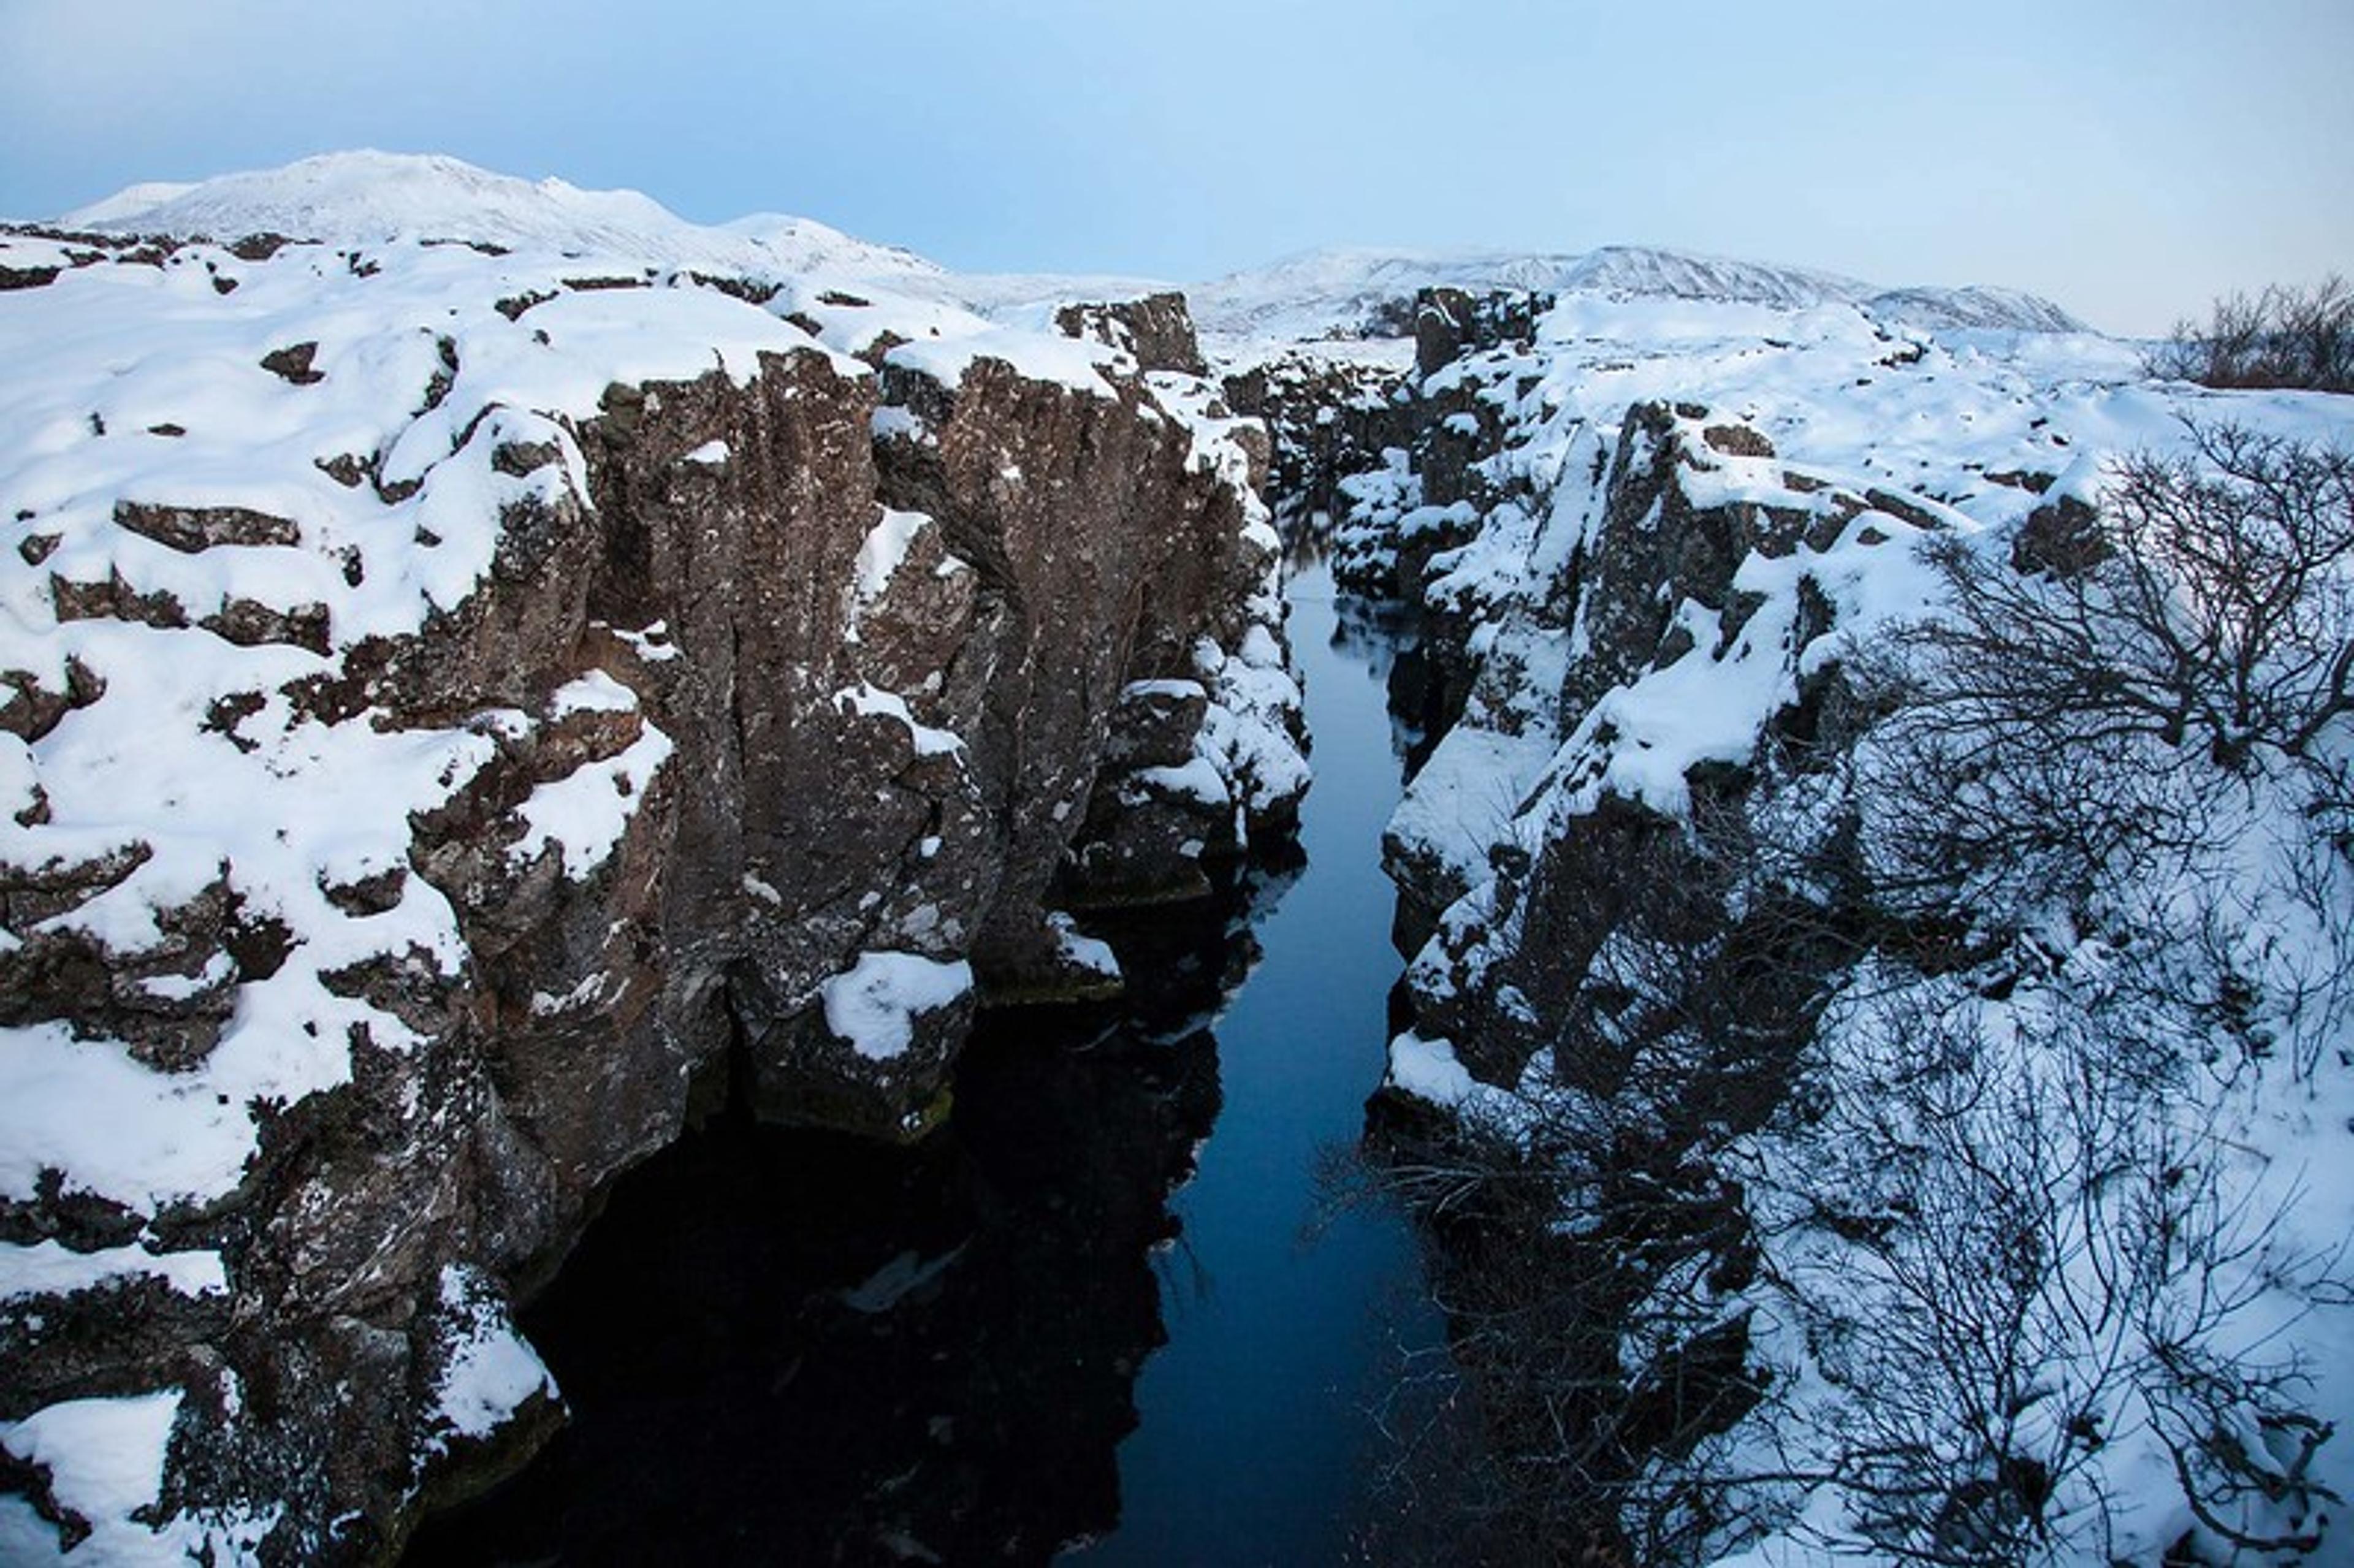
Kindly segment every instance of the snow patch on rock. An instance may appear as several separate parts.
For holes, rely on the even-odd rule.
[[[823,982],[820,995],[828,1029],[864,1059],[879,1062],[896,1058],[910,1047],[917,1017],[945,1009],[970,994],[973,985],[972,967],[966,960],[942,961],[906,952],[872,951],[862,954],[852,969]]]

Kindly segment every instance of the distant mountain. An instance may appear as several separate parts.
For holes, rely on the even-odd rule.
[[[186,182],[145,182],[128,186],[111,196],[76,210],[57,220],[63,226],[79,229],[106,229],[123,217],[157,208],[196,189],[196,184]]]
[[[1992,329],[2062,333],[2085,333],[2092,329],[2052,301],[2023,291],[1980,286],[1952,288],[1914,287],[1880,292],[1862,302],[1874,316],[1933,329]]]
[[[634,190],[588,191],[555,178],[535,182],[493,173],[449,156],[355,151],[313,156],[274,170],[228,175],[197,184],[140,184],[61,217],[66,227],[116,232],[231,238],[261,231],[343,244],[366,244],[398,236],[460,239],[749,277],[829,274],[1034,325],[1049,319],[1055,302],[1133,294],[1169,285],[1131,279],[952,273],[907,250],[861,240],[810,218],[765,213],[717,226],[695,225]],[[2030,294],[1985,287],[1888,289],[1829,272],[1643,247],[1607,247],[1582,254],[1320,249],[1185,289],[1198,323],[1219,337],[1284,340],[1395,334],[1411,329],[1405,313],[1417,289],[1433,286],[1722,302],[1790,311],[1850,304],[1882,321],[1927,329],[1978,328],[2047,332],[2088,330],[2059,305]]]
[[[1400,326],[1400,308],[1419,288],[1442,286],[1480,291],[1499,289],[1745,303],[1788,311],[1846,303],[1890,323],[1925,327],[2075,332],[2088,330],[2062,307],[2031,294],[1983,287],[1884,289],[1858,280],[1814,270],[1718,258],[1665,249],[1621,246],[1579,254],[1323,249],[1234,274],[1188,291],[1196,318],[1205,330],[1228,336],[1293,338],[1387,334]]]

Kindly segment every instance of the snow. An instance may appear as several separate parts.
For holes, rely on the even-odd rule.
[[[48,1468],[52,1491],[59,1502],[89,1520],[93,1532],[69,1554],[60,1551],[57,1534],[19,1496],[0,1496],[0,1557],[12,1563],[58,1563],[109,1565],[162,1564],[184,1562],[185,1532],[160,1533],[131,1517],[134,1511],[153,1506],[160,1496],[168,1440],[183,1398],[177,1389],[127,1397],[82,1399],[48,1405],[17,1422],[0,1424],[0,1446],[16,1458]]]
[[[864,1059],[885,1062],[904,1054],[912,1043],[916,1018],[950,1006],[970,992],[974,980],[969,961],[943,961],[898,951],[864,952],[851,969],[824,981],[820,989],[827,1027]]]
[[[871,603],[881,598],[918,532],[932,521],[927,514],[887,508],[863,542],[854,566],[854,590],[860,602]]]
[[[877,440],[896,439],[921,442],[933,439],[928,426],[912,410],[894,405],[878,406],[871,417],[870,427],[873,435]]]
[[[854,566],[845,632],[848,641],[858,641],[861,620],[885,597],[891,581],[903,564],[918,534],[933,522],[926,514],[886,507],[863,540]],[[942,571],[965,569],[962,562],[950,556],[942,557]]]
[[[61,228],[97,230],[118,219],[154,209],[185,196],[197,187],[194,182],[143,182],[128,186],[108,197],[76,208],[58,219]]]
[[[674,748],[668,736],[649,724],[638,740],[612,758],[586,764],[564,778],[539,785],[518,809],[526,831],[507,851],[511,863],[529,863],[553,844],[560,845],[565,875],[575,881],[588,877],[611,855],[645,796],[646,789]]]
[[[642,629],[612,628],[613,635],[630,648],[637,657],[651,663],[663,662],[679,657],[682,652],[676,644],[667,641],[668,631],[665,622],[657,620]]]
[[[1132,682],[1123,688],[1123,699],[1206,700],[1206,692],[1198,681],[1181,679],[1156,679]]]
[[[1385,1086],[1446,1110],[1472,1124],[1511,1133],[1526,1126],[1532,1103],[1523,1091],[1498,1087],[1477,1079],[1458,1059],[1453,1043],[1409,1030],[1393,1039],[1389,1048]]]
[[[515,1330],[497,1287],[486,1276],[468,1266],[450,1265],[440,1277],[440,1299],[454,1326],[455,1338],[437,1383],[432,1419],[436,1427],[435,1445],[445,1448],[452,1437],[481,1439],[493,1434],[533,1396],[556,1397],[556,1383],[535,1352]]]
[[[553,1381],[531,1347],[512,1330],[496,1337],[469,1341],[451,1365],[440,1388],[437,1411],[461,1436],[481,1437],[495,1430],[531,1394],[553,1388]]]
[[[1139,770],[1134,776],[1137,786],[1149,791],[1192,800],[1204,806],[1222,808],[1232,803],[1227,780],[1211,757],[1196,755],[1182,765],[1157,767]]]
[[[620,713],[635,712],[639,705],[635,693],[603,670],[592,670],[558,689],[549,700],[549,716],[558,719],[578,712]]]
[[[0,1299],[38,1295],[65,1295],[117,1281],[157,1277],[180,1294],[194,1297],[217,1294],[227,1289],[221,1255],[216,1251],[156,1252],[133,1245],[87,1252],[71,1251],[53,1239],[30,1245],[0,1244]]]
[[[904,250],[861,242],[807,218],[759,214],[715,229],[692,225],[637,191],[586,191],[556,178],[530,181],[486,171],[449,156],[355,151],[322,154],[279,168],[228,175],[193,185],[138,185],[59,218],[63,228],[129,234],[205,235],[226,241],[243,235],[273,233],[341,245],[368,246],[397,238],[451,238],[578,258],[622,255],[642,265],[747,277],[834,272],[928,281],[939,270]]]
[[[1237,423],[1209,412],[1206,383],[1157,375],[1151,378],[1163,401],[1189,429],[1196,467],[1220,474],[1242,492],[1246,504],[1243,543],[1257,555],[1257,583],[1245,608],[1248,616],[1231,652],[1205,636],[1194,647],[1193,666],[1209,700],[1193,744],[1197,760],[1206,761],[1223,784],[1223,794],[1213,794],[1189,764],[1157,779],[1158,784],[1215,806],[1223,799],[1235,801],[1238,835],[1246,844],[1250,819],[1299,799],[1307,789],[1311,771],[1296,736],[1301,728],[1302,694],[1278,632],[1285,614],[1280,594],[1281,548],[1262,501],[1247,486],[1247,461],[1233,434]]]
[[[949,730],[923,724],[916,718],[905,696],[876,688],[870,683],[861,683],[858,686],[837,691],[833,699],[840,711],[866,717],[880,717],[895,720],[905,727],[917,757],[949,756],[963,752],[963,739]]]
[[[1468,1069],[1458,1063],[1452,1044],[1443,1039],[1427,1039],[1410,1030],[1393,1040],[1389,1048],[1388,1083],[1402,1091],[1443,1108],[1458,1108],[1473,1096],[1479,1086]]]
[[[1056,939],[1060,959],[1066,965],[1114,980],[1122,978],[1121,965],[1109,943],[1080,934],[1071,916],[1059,910],[1048,915],[1048,927]]]
[[[623,983],[608,971],[598,970],[586,975],[567,992],[561,996],[535,991],[530,1000],[530,1010],[535,1016],[547,1017],[561,1014],[577,1009],[599,1007],[608,998],[608,991],[618,991]]]
[[[1108,397],[1114,394],[1102,371],[1110,366],[1133,366],[1133,360],[1104,346],[1074,339],[1051,338],[980,324],[970,330],[903,344],[891,350],[885,362],[892,366],[917,371],[947,387],[956,387],[977,361],[996,360],[1013,367],[1028,378],[1050,382],[1076,392]]]
[[[1390,820],[1385,836],[1397,846],[1451,874],[1457,885],[1467,888],[1484,876],[1488,847],[1508,832],[1518,808],[1556,751],[1551,734],[1541,730],[1514,734],[1473,724],[1457,728],[1434,751]]]

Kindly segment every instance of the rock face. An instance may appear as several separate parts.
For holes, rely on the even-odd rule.
[[[1452,289],[1427,289],[1414,298],[1415,375],[1393,394],[1386,427],[1368,432],[1365,443],[1394,453],[1335,482],[1341,504],[1333,569],[1339,581],[1362,593],[1424,604],[1434,560],[1468,546],[1497,506],[1529,496],[1532,486],[1505,459],[1507,442],[1517,439],[1510,399],[1517,376],[1528,368],[1535,320],[1551,302],[1544,296],[1508,293],[1471,296]]]
[[[1207,374],[1185,295],[1173,291],[1149,294],[1134,300],[1102,302],[1076,302],[1061,307],[1055,313],[1055,326],[1067,336],[1090,340],[1131,354],[1146,371],[1166,371],[1198,376]]]
[[[1613,456],[1582,514],[1594,522],[1537,595],[1532,620],[1571,641],[1578,655],[1549,669],[1531,658],[1458,659],[1469,668],[1466,702],[1481,725],[1555,744],[1542,774],[1520,796],[1525,816],[1480,846],[1439,843],[1413,812],[1403,813],[1385,846],[1394,871],[1435,935],[1412,974],[1419,1027],[1458,1043],[1459,1057],[1481,1075],[1510,1084],[1609,988],[1589,971],[1604,942],[1647,923],[1692,934],[1724,917],[1723,863],[1770,853],[1754,842],[1693,841],[1687,821],[1731,834],[1758,747],[1838,753],[1856,733],[1855,699],[1841,678],[1834,633],[1860,619],[1821,585],[1853,577],[1856,562],[1935,527],[1935,519],[1897,497],[1819,482],[1784,470],[1763,432],[1697,405],[1635,404],[1610,441]],[[1724,705],[1726,733],[1680,751],[1617,715],[1625,694],[1649,682],[1663,686],[1704,667],[1753,688]],[[1771,577],[1754,563],[1787,564]],[[1916,513],[1910,524],[1882,504]]]
[[[1198,1026],[1249,969],[1251,941],[1233,896],[1098,923],[1136,980],[1116,1008],[986,1012],[959,1063],[956,1112],[937,1134],[912,1145],[846,1140],[720,1118],[629,1175],[527,1319],[579,1418],[564,1441],[496,1496],[427,1520],[407,1553],[416,1563],[731,1561],[756,1541],[763,1561],[1044,1563],[1118,1527],[1122,1510],[1118,1446],[1136,1427],[1138,1372],[1167,1337],[1156,1266],[1180,1226],[1167,1203],[1187,1176],[1220,1108],[1218,1043]]]
[[[1513,292],[1470,293],[1458,289],[1441,287],[1419,290],[1413,305],[1416,373],[1426,379],[1467,355],[1508,346],[1526,347],[1534,336],[1535,323],[1555,302],[1551,295]]]
[[[1382,363],[1358,363],[1291,354],[1236,369],[1225,380],[1228,400],[1237,411],[1266,422],[1273,441],[1269,493],[1281,515],[1295,528],[1320,514],[1336,514],[1345,509],[1341,481],[1381,468],[1384,450],[1407,445],[1419,421],[1408,397],[1402,371]]]
[[[201,244],[128,252],[20,235],[10,276],[58,273],[5,297],[27,361],[0,472],[11,529],[0,854],[0,1432],[11,1433],[6,1529],[146,1551],[307,1562],[380,1559],[438,1487],[526,1453],[559,1407],[505,1305],[558,1261],[611,1180],[736,1086],[767,1115],[903,1138],[927,1129],[975,1006],[1107,983],[1056,906],[1114,884],[1126,898],[1193,891],[1200,858],[1283,830],[1305,778],[1253,443],[1204,385],[1110,349],[1032,339],[807,282],[723,289],[449,247],[275,248],[256,260]],[[127,1446],[159,1486],[139,1520],[105,1513],[93,1452]],[[179,378],[162,356],[113,377],[106,344],[164,332],[215,380]],[[1160,357],[1182,319],[1148,309],[1137,329]]]

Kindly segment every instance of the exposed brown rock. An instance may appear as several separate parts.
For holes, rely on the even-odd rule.
[[[117,503],[113,514],[116,524],[184,553],[195,553],[221,546],[290,546],[300,542],[300,529],[293,521],[240,507],[193,508],[126,502]]]
[[[1144,370],[1178,372],[1197,376],[1207,373],[1184,295],[1172,290],[1131,300],[1103,302],[1076,302],[1060,307],[1055,318],[1057,329],[1067,336],[1093,341],[1132,354]]]
[[[1772,443],[1764,434],[1746,425],[1715,424],[1703,427],[1701,439],[1712,450],[1733,456],[1755,458],[1770,458],[1776,455]]]
[[[44,738],[69,711],[90,705],[104,694],[104,683],[80,660],[71,656],[66,659],[62,689],[50,690],[37,674],[24,671],[0,671],[0,691],[5,691],[5,701],[0,701],[0,727],[29,742]]]
[[[56,615],[60,621],[94,619],[114,619],[168,629],[183,628],[190,624],[185,607],[166,590],[140,593],[117,572],[111,571],[106,581],[92,583],[75,582],[53,574],[49,583]]]
[[[2106,560],[2115,549],[2103,534],[2097,510],[2076,497],[2064,494],[2034,509],[2021,524],[2013,543],[2011,560],[2012,568],[2025,573],[2047,572],[2062,578],[2078,575]]]
[[[1416,345],[1416,373],[1426,378],[1463,355],[1509,344],[1526,344],[1532,340],[1536,321],[1554,303],[1551,295],[1500,292],[1475,295],[1455,288],[1440,287],[1418,291],[1413,306],[1413,333]]]
[[[323,379],[323,373],[313,369],[313,361],[318,346],[315,341],[300,343],[277,349],[264,355],[260,362],[261,367],[296,386],[313,385]]]

